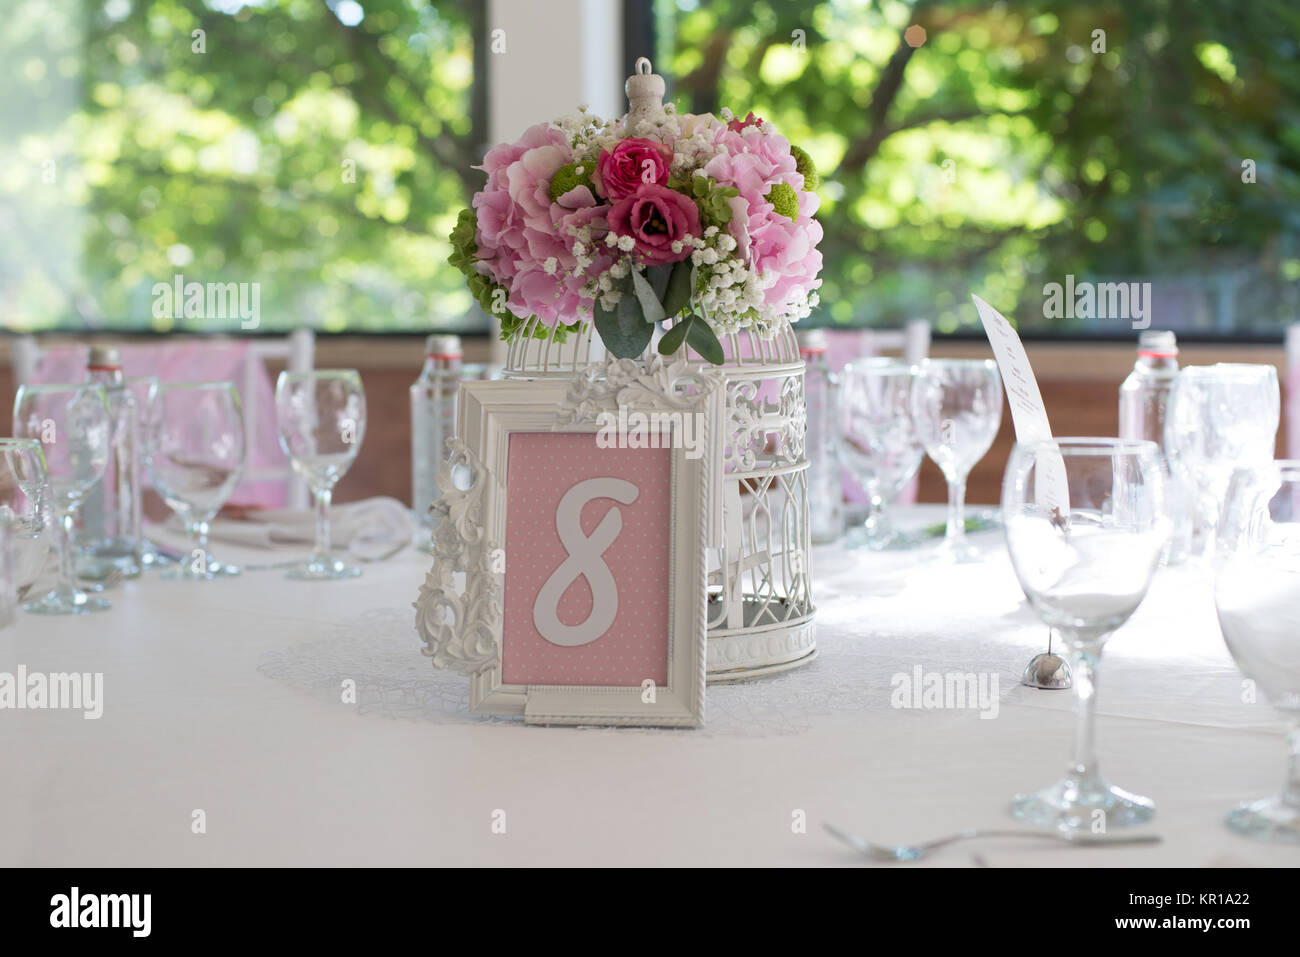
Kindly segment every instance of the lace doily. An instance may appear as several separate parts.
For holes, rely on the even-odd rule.
[[[264,654],[257,670],[264,675],[334,706],[340,705],[345,679],[355,682],[356,702],[347,706],[364,716],[465,724],[501,723],[522,724],[515,718],[474,715],[469,710],[469,680],[462,675],[433,669],[428,659],[422,656],[409,612],[382,609],[337,623],[326,637]],[[869,683],[878,683],[882,664],[877,656],[865,657],[846,649],[821,649],[819,659],[797,670],[752,682],[709,686],[705,728],[691,730],[691,735],[765,736],[806,732],[818,714],[866,710],[873,699],[878,709],[881,695],[864,693]],[[678,729],[586,729],[593,731],[681,734]]]

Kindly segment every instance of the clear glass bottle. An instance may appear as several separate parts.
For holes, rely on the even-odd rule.
[[[841,476],[837,448],[836,420],[835,408],[838,390],[837,377],[831,372],[826,358],[827,338],[823,329],[798,331],[799,351],[806,364],[804,381],[807,425],[805,449],[809,463],[808,476],[809,518],[812,543],[823,544],[838,540],[844,529]]]
[[[77,570],[79,576],[92,580],[100,580],[116,572],[133,579],[141,573],[141,510],[139,409],[124,377],[119,350],[111,347],[95,346],[90,349],[86,381],[104,386],[108,401],[113,432],[109,458],[103,478],[87,493],[80,510],[77,538],[78,549]]]
[[[1164,431],[1168,399],[1179,370],[1176,335],[1172,331],[1146,330],[1139,336],[1138,357],[1133,370],[1121,385],[1119,395],[1119,438],[1142,439],[1155,441],[1166,453]],[[1192,497],[1184,482],[1171,472],[1166,454],[1165,463],[1167,508],[1174,527],[1163,558],[1166,564],[1175,564],[1186,559],[1190,546],[1192,505]]]
[[[445,440],[455,434],[457,392],[462,376],[462,350],[460,338],[454,335],[431,335],[426,340],[426,358],[419,377],[410,389],[411,411],[412,499],[415,522],[413,544],[423,550],[431,550],[434,523],[428,509],[439,498],[436,477],[447,452]]]

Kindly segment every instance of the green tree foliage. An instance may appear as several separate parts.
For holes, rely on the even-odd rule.
[[[1295,318],[1300,265],[1300,7],[1289,0],[1085,0],[1079,3],[856,0],[660,0],[661,44],[658,65],[681,109],[753,111],[775,122],[819,169],[826,266],[820,322],[889,324],[924,315],[943,331],[974,322],[967,294],[973,291],[1041,327],[1042,283],[1077,277],[1249,276],[1236,314],[1267,327]],[[475,37],[487,28],[480,0],[7,0],[0,38],[0,319],[9,327],[221,328],[219,321],[154,318],[152,287],[181,271],[187,280],[261,283],[263,327],[395,331],[464,324],[474,298],[448,257],[458,213],[479,183],[485,131],[472,129]],[[926,30],[916,47],[903,37],[909,25]],[[1255,183],[1242,182],[1244,160],[1253,162]]]
[[[1094,0],[1090,2],[789,2],[785,0],[681,0],[661,6],[661,37],[672,53],[663,66],[677,80],[671,91],[682,110],[752,110],[771,121],[814,158],[820,173],[826,261],[822,322],[888,324],[923,315],[945,331],[976,322],[967,293],[974,292],[1042,326],[1042,286],[1067,274],[1144,278],[1208,274],[1245,268],[1266,285],[1243,310],[1266,325],[1297,318],[1296,282],[1300,274],[1300,7],[1286,0],[1199,0]],[[925,41],[910,45],[904,31],[911,25],[925,29]],[[1254,161],[1256,182],[1242,182],[1245,159]]]
[[[5,162],[0,167],[0,211],[19,228],[1,242],[0,313],[10,326],[47,325],[214,329],[220,321],[154,318],[152,286],[181,272],[188,281],[260,282],[264,328],[284,328],[304,322],[325,330],[420,330],[463,321],[473,301],[459,274],[446,264],[455,217],[482,176],[470,168],[482,157],[470,119],[474,23],[481,6],[473,0],[364,0],[364,19],[354,24],[339,0],[65,0],[13,0],[19,9],[0,34]],[[51,216],[65,231],[51,237],[42,233]],[[55,163],[54,182],[41,180],[47,159]]]

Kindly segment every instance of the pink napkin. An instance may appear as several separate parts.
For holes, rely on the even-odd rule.
[[[129,379],[155,375],[162,382],[211,381],[232,381],[245,403],[245,371],[250,348],[247,342],[236,340],[215,340],[210,342],[181,341],[152,344],[127,344],[120,346],[124,375]],[[274,397],[272,383],[263,363],[258,363],[254,377],[256,407],[259,413],[252,435],[247,436],[248,450],[245,470],[287,468],[287,459],[280,447],[274,417]],[[43,350],[34,379],[36,383],[79,382],[85,380],[88,347],[81,345],[56,345]],[[278,480],[242,481],[229,499],[232,504],[277,507],[287,504],[287,484]]]

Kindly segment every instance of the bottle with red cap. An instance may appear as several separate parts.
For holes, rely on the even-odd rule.
[[[86,380],[103,386],[108,400],[113,431],[108,462],[102,479],[89,490],[80,509],[80,521],[76,536],[78,548],[77,571],[84,579],[99,580],[117,572],[132,579],[141,573],[141,512],[139,415],[135,399],[124,378],[119,349],[95,345],[90,349]]]
[[[1155,441],[1165,453],[1164,430],[1168,400],[1179,371],[1177,342],[1174,331],[1146,330],[1139,336],[1138,357],[1133,370],[1121,385],[1119,396],[1119,438]],[[1165,564],[1174,564],[1185,559],[1190,546],[1191,518],[1190,493],[1170,470],[1166,457],[1165,470],[1167,507],[1173,526],[1171,538],[1164,555]]]
[[[1138,357],[1133,370],[1120,387],[1119,424],[1119,437],[1129,439],[1150,439],[1163,447],[1165,414],[1168,398],[1178,371],[1178,350],[1175,334],[1170,331],[1146,330],[1140,334]]]
[[[455,434],[456,405],[459,383],[462,377],[462,349],[460,337],[453,335],[431,335],[426,340],[426,357],[420,376],[410,389],[411,409],[412,503],[414,515],[414,545],[425,550],[431,549],[434,521],[428,509],[439,497],[435,478],[447,453],[446,439]]]

